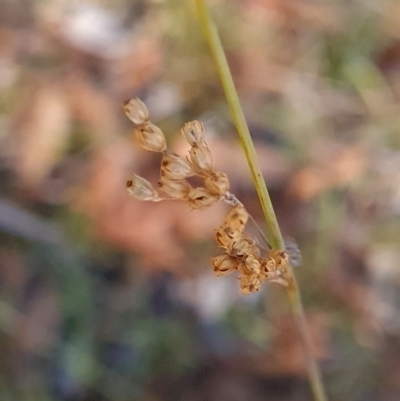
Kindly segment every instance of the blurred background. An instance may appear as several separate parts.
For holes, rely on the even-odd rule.
[[[0,0],[0,401],[170,401],[311,400],[299,337],[281,289],[271,284],[255,295],[240,297],[235,277],[213,278],[209,258],[220,253],[213,241],[214,229],[222,222],[226,208],[219,204],[207,210],[192,212],[181,202],[142,203],[126,196],[125,183],[134,171],[155,183],[159,171],[160,155],[141,150],[132,139],[133,127],[122,111],[123,100],[138,96],[148,104],[152,121],[164,130],[169,146],[179,153],[187,151],[178,130],[187,120],[202,119],[217,167],[229,175],[233,190],[263,227],[261,212],[212,62],[202,37],[192,2],[175,0]],[[315,355],[321,365],[330,400],[353,401],[398,401],[400,397],[400,142],[400,3],[395,0],[215,0],[207,2],[217,23],[284,235],[294,238],[303,252],[303,265],[296,270],[304,299]]]

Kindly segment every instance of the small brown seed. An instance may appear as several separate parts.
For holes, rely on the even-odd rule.
[[[127,192],[132,196],[137,199],[145,201],[157,201],[161,200],[158,195],[157,191],[152,187],[151,183],[142,177],[138,176],[139,175],[134,175],[132,179],[127,182]]]
[[[239,205],[234,207],[233,207],[226,217],[225,220],[225,224],[227,225],[233,230],[243,231],[244,228],[247,222],[249,217],[248,213],[244,207],[245,206]]]
[[[214,275],[218,277],[219,276],[227,275],[236,269],[237,269],[238,265],[238,260],[226,254],[224,254],[219,256],[212,258],[212,264],[214,268]]]
[[[135,133],[135,137],[141,147],[147,150],[155,152],[163,152],[166,148],[166,143],[164,135],[161,130],[161,129],[156,126],[150,122],[147,122],[142,125],[136,128]]]
[[[261,273],[265,275],[266,275],[270,272],[275,271],[277,268],[275,261],[275,260],[269,257],[265,257],[267,258],[262,258],[260,259],[261,269]]]
[[[228,191],[230,185],[228,177],[225,173],[221,172],[218,172],[214,171],[205,179],[204,183],[206,188],[212,193],[216,195],[221,196],[225,195]]]
[[[170,180],[163,178],[158,182],[158,186],[160,193],[166,195],[171,198],[176,199],[186,199],[189,193],[192,189],[189,183],[185,180]]]
[[[202,123],[198,121],[194,120],[196,121],[187,122],[181,130],[182,133],[185,138],[190,145],[193,146],[201,144],[204,142],[204,128]]]
[[[165,150],[163,158],[161,164],[161,176],[168,179],[177,180],[183,179],[188,177],[194,175],[194,173],[189,162],[182,157],[172,152],[173,151]]]
[[[147,108],[141,100],[137,98],[134,98],[124,103],[123,108],[127,116],[133,123],[137,125],[141,125],[145,123],[149,120],[149,113]]]
[[[261,283],[260,280],[257,275],[244,275],[239,278],[240,283],[241,293],[244,295],[256,292],[258,292],[260,288]]]
[[[212,155],[208,147],[205,143],[197,144],[193,145],[189,152],[191,161],[194,169],[197,174],[201,176],[207,176],[213,172],[213,166]]]
[[[221,247],[227,249],[233,240],[235,240],[239,238],[241,234],[241,231],[237,230],[236,231],[232,229],[229,225],[225,224],[224,224],[216,230],[215,237],[217,244]]]
[[[206,208],[217,202],[219,198],[216,196],[212,194],[206,189],[202,187],[198,187],[198,188],[193,189],[189,192],[188,197],[188,203],[191,208],[201,210]]]
[[[278,250],[272,250],[270,251],[269,251],[267,256],[273,259],[274,260],[277,267],[278,268],[287,266],[289,262],[289,257],[287,252],[286,251]]]
[[[253,255],[249,254],[244,256],[242,260],[240,265],[239,270],[242,274],[248,275],[253,274],[259,275],[260,273],[260,263],[256,257]]]
[[[253,251],[253,249],[255,245],[255,241],[242,234],[240,236],[229,244],[227,250],[232,256],[241,257]]]

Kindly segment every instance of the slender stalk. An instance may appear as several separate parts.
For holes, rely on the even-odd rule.
[[[254,146],[234,84],[226,58],[218,33],[215,26],[209,16],[205,4],[204,0],[195,0],[200,21],[206,38],[211,50],[221,83],[223,87],[232,118],[239,134],[240,141],[246,157],[254,184],[257,191],[271,236],[271,243],[274,248],[279,249],[284,249],[284,245],[275,214],[261,170],[258,164]]]
[[[235,87],[221,42],[216,28],[210,17],[204,0],[195,0],[198,16],[206,39],[211,50],[219,77],[225,93],[230,110],[231,115],[239,135],[240,141],[246,157],[254,184],[258,194],[268,228],[271,235],[271,244],[274,249],[284,249],[284,243],[268,191],[259,166],[254,146]],[[311,387],[315,401],[326,401],[327,399],[322,381],[321,373],[312,353],[311,342],[305,317],[301,296],[296,278],[291,267],[292,266],[288,266],[288,271],[289,285],[286,290],[292,312],[296,319],[297,324],[299,328],[305,357],[306,366]]]

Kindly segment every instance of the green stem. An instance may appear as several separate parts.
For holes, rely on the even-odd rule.
[[[215,26],[209,16],[205,4],[203,0],[195,0],[201,25],[211,50],[218,72],[227,100],[232,118],[239,134],[240,141],[246,157],[251,173],[252,179],[256,188],[271,236],[271,245],[276,249],[284,249],[284,245],[275,214],[261,170],[257,161],[256,153],[238,96],[235,87],[221,42]]]
[[[224,90],[230,110],[231,115],[239,135],[240,141],[246,157],[254,184],[257,191],[271,237],[271,244],[274,249],[285,249],[282,236],[265,182],[260,168],[258,162],[254,146],[235,87],[233,80],[219,36],[216,28],[208,13],[204,0],[195,0],[199,19],[207,41],[212,53],[218,74]],[[300,331],[305,357],[306,366],[311,387],[315,401],[327,401],[320,371],[312,353],[312,346],[305,317],[301,296],[296,278],[290,265],[288,266],[288,277],[289,285],[286,289],[287,294],[290,304],[291,310],[295,317]]]
[[[313,355],[311,340],[305,316],[303,304],[301,299],[301,295],[297,281],[291,268],[290,274],[292,278],[292,285],[286,289],[287,295],[289,299],[291,310],[295,317],[297,325],[299,329],[303,348],[305,361],[310,385],[315,401],[328,401],[323,383],[321,373],[318,365]]]

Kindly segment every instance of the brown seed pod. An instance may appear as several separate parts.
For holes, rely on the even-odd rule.
[[[221,248],[227,249],[229,245],[232,241],[237,239],[241,235],[241,231],[237,230],[233,230],[230,226],[225,223],[220,227],[216,230],[215,237],[218,246],[223,247]]]
[[[164,178],[174,180],[179,180],[195,175],[189,162],[184,158],[167,149],[164,154],[161,164],[161,177]]]
[[[141,147],[147,150],[155,152],[163,152],[166,148],[166,143],[164,135],[161,130],[161,129],[156,126],[150,122],[146,122],[135,129],[135,138]]]
[[[242,276],[239,278],[241,293],[244,295],[256,292],[258,292],[260,288],[261,284],[260,280],[258,276],[259,275],[253,274],[255,275],[246,275]]]
[[[133,98],[125,102],[123,106],[124,111],[127,116],[133,123],[137,125],[141,125],[145,123],[149,120],[149,113],[147,108],[141,100],[137,98]]]
[[[275,271],[277,268],[275,261],[275,260],[269,257],[265,257],[267,258],[260,258],[260,263],[261,273],[265,275],[265,276],[270,272]]]
[[[192,165],[194,170],[198,175],[203,177],[207,176],[213,172],[213,166],[212,155],[208,147],[205,142],[204,143],[194,144],[189,152]]]
[[[242,274],[246,275],[250,275],[254,274],[259,275],[260,271],[261,265],[259,261],[254,255],[248,254],[243,257],[239,266],[238,269]]]
[[[238,238],[232,241],[228,246],[227,250],[230,255],[237,257],[241,257],[245,255],[253,252],[255,247],[256,242],[252,239],[248,237],[243,234],[241,234]]]
[[[192,146],[198,145],[203,143],[205,139],[204,138],[204,127],[202,123],[198,121],[194,120],[185,124],[181,131],[183,135],[189,144]]]
[[[186,199],[189,193],[192,189],[189,183],[185,180],[171,180],[163,178],[158,182],[158,188],[160,193],[174,199]]]
[[[248,213],[244,207],[243,205],[238,205],[234,207],[233,207],[225,218],[225,224],[235,231],[243,231],[249,217]]]
[[[217,202],[219,198],[216,196],[212,194],[206,189],[202,187],[198,187],[198,188],[193,189],[189,192],[188,197],[188,203],[191,208],[201,210],[206,208]]]
[[[287,252],[286,251],[278,250],[272,250],[268,252],[267,256],[273,259],[274,260],[277,267],[278,268],[284,267],[288,265],[289,261],[289,257]]]
[[[152,187],[151,183],[142,177],[134,174],[132,180],[128,180],[126,186],[128,194],[139,200],[148,201],[157,201],[161,200],[158,195],[157,191]]]
[[[239,263],[237,259],[230,256],[231,255],[224,254],[219,256],[212,258],[212,264],[214,268],[214,274],[216,277],[226,275],[237,269]]]
[[[225,173],[221,172],[214,171],[210,173],[210,175],[205,179],[204,183],[206,188],[212,193],[216,195],[221,196],[225,195],[228,191],[230,185],[228,177]]]

